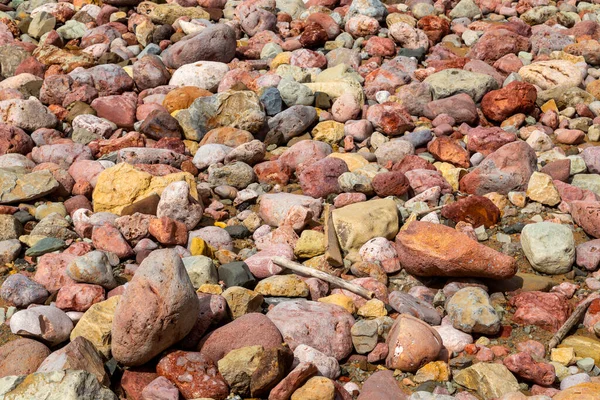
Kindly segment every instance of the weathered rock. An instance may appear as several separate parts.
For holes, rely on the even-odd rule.
[[[561,274],[570,271],[575,259],[575,244],[573,234],[570,228],[564,225],[547,222],[539,222],[541,223],[529,224],[524,227],[521,234],[521,244],[525,255],[535,270],[541,272],[548,274]]]
[[[475,391],[486,400],[497,398],[509,393],[519,391],[519,386],[517,380],[504,365],[495,363],[478,363],[459,372],[455,377],[456,382],[463,386]]]
[[[434,330],[426,323],[409,315],[403,314],[396,319],[391,328],[386,341],[389,347],[389,353],[386,359],[386,366],[389,368],[399,369],[407,372],[415,372],[421,367],[427,363],[437,358],[442,348],[442,340],[438,333]]]

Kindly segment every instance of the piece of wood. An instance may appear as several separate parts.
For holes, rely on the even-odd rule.
[[[306,275],[320,279],[338,287],[352,292],[367,299],[371,299],[374,297],[374,293],[356,284],[352,283],[318,270],[302,265],[279,256],[275,256],[271,258],[274,263],[280,266],[302,275]]]
[[[549,351],[556,347],[564,338],[569,331],[578,323],[592,301],[596,299],[600,298],[600,293],[593,293],[586,299],[579,304],[575,309],[571,315],[551,339],[548,345],[548,351]]]

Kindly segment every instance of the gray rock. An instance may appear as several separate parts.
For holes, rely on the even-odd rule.
[[[163,190],[160,201],[159,201],[156,214],[158,218],[167,217],[176,220],[185,224],[188,230],[193,230],[202,218],[203,212],[203,207],[201,203],[190,195],[190,188],[188,183],[184,181],[172,183]]]
[[[17,312],[10,318],[10,328],[12,333],[41,340],[53,346],[61,343],[69,339],[69,335],[73,329],[73,323],[66,313],[54,306],[39,306]]]
[[[19,220],[12,215],[4,214],[0,214],[0,240],[5,241],[13,239],[17,239],[21,236],[23,232],[23,228]]]
[[[71,224],[61,215],[57,213],[51,213],[43,218],[34,228],[30,233],[31,236],[43,236],[61,239],[61,240],[78,239],[79,237],[74,231],[70,230]]]
[[[490,303],[488,294],[483,289],[476,287],[466,287],[456,292],[446,305],[446,310],[454,328],[467,333],[478,333],[488,335],[497,334],[501,327],[500,318]]]
[[[26,256],[35,257],[41,256],[41,255],[55,251],[60,250],[66,247],[65,241],[61,239],[52,237],[46,237],[36,242],[33,246],[26,250],[25,254]]]
[[[295,366],[301,363],[310,363],[316,366],[319,373],[319,375],[332,379],[336,379],[340,374],[340,369],[338,361],[333,357],[328,356],[320,351],[307,345],[301,344],[294,349],[294,366]]]
[[[214,284],[218,283],[218,277],[217,270],[211,258],[201,255],[197,256],[185,257],[182,260],[191,282],[196,290],[203,284]]]
[[[296,105],[285,110],[269,120],[268,123],[269,131],[265,140],[265,144],[281,144],[285,143],[291,139],[304,133],[317,119],[316,108],[309,106]]]
[[[311,90],[306,86],[302,84],[292,80],[288,79],[282,79],[277,88],[284,103],[289,107],[296,105],[300,105],[311,106],[314,102],[314,96]]]
[[[374,153],[377,159],[378,164],[384,166],[390,161],[394,163],[400,162],[406,155],[414,153],[414,148],[411,142],[404,140],[400,139],[396,139],[388,142],[383,143],[376,149]]]
[[[461,18],[467,18],[471,19],[478,15],[480,15],[481,11],[477,5],[473,0],[462,0],[450,11],[449,15],[452,19]]]
[[[549,274],[562,274],[570,271],[575,260],[575,244],[573,234],[570,228],[564,225],[548,222],[541,222],[527,225],[522,230],[520,239],[523,251],[533,268],[537,271]]]
[[[9,263],[15,260],[18,256],[20,252],[22,247],[20,241],[17,239],[9,239],[0,241],[0,265],[5,265],[3,264]]]
[[[0,168],[0,204],[14,203],[19,202],[25,202],[39,198],[51,193],[60,186],[53,176],[48,170],[42,170],[28,173],[22,170],[18,171]]]
[[[410,294],[398,291],[394,291],[389,294],[389,304],[395,310],[400,313],[409,314],[426,322],[431,325],[439,325],[441,321],[441,317],[438,311],[430,304],[410,295]]]
[[[245,163],[241,162],[234,162],[224,166],[212,165],[208,168],[208,183],[212,186],[229,185],[239,190],[244,189],[252,183],[256,181],[256,176],[252,167]]]
[[[278,89],[274,87],[270,87],[265,89],[264,89],[260,97],[260,100],[264,107],[265,111],[268,116],[275,116],[281,112],[282,110],[283,101]]]
[[[439,72],[432,74],[423,81],[430,85],[433,95],[433,99],[436,100],[452,96],[461,93],[467,93],[475,102],[479,102],[486,93],[492,90],[498,89],[498,85],[495,79],[487,74],[483,74],[457,69],[446,69]],[[471,0],[462,0],[465,1],[473,1]]]
[[[100,285],[110,290],[118,285],[113,275],[111,264],[105,252],[95,250],[78,257],[66,267],[66,273],[70,278],[78,282]]]
[[[362,354],[368,353],[374,349],[378,340],[378,324],[372,320],[359,320],[351,327],[352,342],[357,353]]]
[[[52,128],[56,125],[58,120],[55,115],[36,98],[32,97],[28,99],[12,99],[0,101],[0,121],[7,124],[16,126],[27,131],[34,131],[40,128]]]
[[[0,289],[0,297],[5,301],[14,305],[19,308],[25,308],[32,304],[43,304],[49,296],[49,293],[44,286],[36,282],[21,274],[15,274],[9,276],[2,285]]]

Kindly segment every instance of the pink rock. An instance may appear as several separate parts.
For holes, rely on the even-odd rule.
[[[143,400],[179,400],[179,391],[176,386],[171,383],[168,379],[162,376],[159,376],[147,385],[142,391],[141,395]]]
[[[112,95],[98,98],[91,102],[91,106],[96,112],[98,117],[106,119],[114,123],[119,127],[128,129],[132,129],[136,119],[137,98],[134,93],[126,93],[122,95]]]
[[[312,212],[313,218],[319,218],[321,213],[322,206],[320,200],[307,196],[288,193],[270,193],[261,196],[259,202],[259,215],[264,222],[272,226],[279,226],[283,222],[291,208],[296,205],[308,208]]]
[[[387,357],[389,350],[387,344],[385,343],[379,342],[375,347],[368,355],[366,360],[370,363],[375,363],[379,362],[383,360]]]
[[[340,192],[340,188],[338,182],[338,177],[342,174],[349,171],[347,165],[343,160],[336,158],[328,157],[323,159],[302,168],[298,178],[304,194],[317,198],[328,196],[330,194],[336,194]]]
[[[345,358],[352,352],[352,343],[350,330],[355,321],[351,314],[341,307],[332,304],[301,300],[294,300],[280,303],[268,312],[267,316],[277,327],[282,334],[284,341],[293,349],[302,344],[312,347],[338,360]],[[319,331],[319,335],[311,334]]]
[[[104,300],[104,290],[100,285],[82,284],[75,284],[62,287],[58,292],[56,300],[56,306],[66,311],[78,311],[83,312],[90,308],[94,304]]]
[[[464,123],[472,125],[478,120],[477,107],[472,98],[466,93],[459,94],[427,103],[423,109],[423,115],[430,119],[433,119],[441,114],[446,114],[451,116],[457,124]]]
[[[519,352],[525,352],[538,359],[544,359],[546,351],[544,345],[538,341],[534,340],[528,340],[526,341],[517,343],[516,347]]]
[[[521,352],[504,358],[503,363],[509,370],[525,380],[533,381],[534,383],[545,386],[549,386],[553,384],[556,378],[554,366],[548,363],[539,362],[535,362],[529,353]]]
[[[442,325],[433,327],[437,332],[442,339],[443,345],[450,353],[454,352],[459,353],[464,350],[466,346],[473,343],[473,337],[470,335],[454,328],[451,321],[447,317],[442,320]]]
[[[290,64],[293,65],[304,68],[321,68],[327,65],[327,60],[323,54],[307,49],[300,49],[292,52]]]
[[[393,371],[385,370],[387,371],[378,371],[371,375],[363,384],[358,400],[401,400],[408,399],[410,392],[404,391],[399,387],[398,383],[393,374]]]
[[[373,56],[389,57],[394,56],[396,52],[396,48],[395,44],[393,40],[389,38],[385,38],[374,36],[370,38],[365,42],[364,50],[370,55]]]
[[[51,293],[57,292],[61,287],[78,283],[67,276],[66,271],[67,266],[77,257],[76,256],[68,253],[48,253],[38,258],[37,268],[33,280],[43,285]]]
[[[386,341],[389,347],[389,352],[386,361],[386,367],[409,372],[415,372],[420,368],[429,362],[436,360],[442,348],[442,339],[437,332],[426,323],[409,315],[401,314],[395,321],[391,328]]]
[[[388,273],[393,273],[397,272],[402,268],[395,248],[392,242],[382,237],[372,239],[367,242],[360,248],[359,253],[363,261],[372,262],[379,262],[387,274]]]
[[[571,308],[567,300],[562,294],[554,293],[546,293],[535,291],[530,292],[524,292],[517,295],[510,299],[509,304],[517,308],[513,317],[514,322],[525,325],[535,325],[549,331],[554,332],[558,330],[570,315]]]
[[[244,260],[248,266],[253,275],[260,279],[275,275],[281,272],[282,268],[272,262],[271,258],[274,256],[280,256],[290,260],[294,260],[293,248],[286,244],[276,244],[272,246],[267,247]]]
[[[50,353],[50,349],[42,343],[36,340],[24,338],[20,338],[8,342],[0,347],[0,377],[4,377],[14,375],[27,375],[36,371],[39,366]]]
[[[334,120],[341,122],[345,122],[349,120],[353,120],[357,118],[360,114],[361,110],[360,104],[356,101],[355,97],[350,93],[345,93],[338,97],[333,104],[331,110]]]
[[[498,127],[477,127],[469,130],[467,133],[468,138],[467,149],[473,152],[478,152],[486,156],[487,156],[506,144],[516,140],[516,135]]]
[[[363,277],[351,280],[351,282],[358,285],[363,287],[368,290],[374,292],[376,298],[387,304],[389,303],[388,292],[386,285],[374,278],[370,277]],[[354,303],[358,308],[362,306],[366,303],[366,299],[354,293],[344,289],[337,288],[332,290],[331,294],[343,294],[353,299]]]
[[[589,235],[595,238],[600,238],[600,202],[596,201],[570,201],[571,214],[576,223]]]
[[[334,205],[337,209],[354,203],[366,201],[368,199],[364,193],[342,193],[335,197],[334,201]]]
[[[280,156],[279,161],[285,164],[294,172],[302,163],[310,164],[326,157],[333,152],[330,145],[324,142],[311,140],[303,140],[293,145],[289,148]]]
[[[413,191],[417,194],[425,192],[427,190],[436,186],[440,186],[442,194],[452,193],[452,188],[440,172],[436,170],[422,169],[414,169],[404,173]]]
[[[133,255],[133,250],[131,247],[123,237],[117,228],[107,223],[101,226],[96,226],[93,228],[92,239],[93,244],[96,249],[115,253],[120,258],[126,258]]]
[[[583,267],[589,271],[593,271],[597,270],[600,263],[600,238],[595,240],[591,240],[581,244],[576,247],[576,264]]]
[[[92,160],[92,155],[91,150],[86,146],[76,143],[63,143],[59,144],[45,145],[32,149],[32,157],[35,162],[39,164],[40,163],[51,162],[63,167],[67,168],[74,162],[78,160]]]

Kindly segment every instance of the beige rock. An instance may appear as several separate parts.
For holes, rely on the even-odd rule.
[[[526,194],[531,200],[550,206],[554,206],[560,203],[561,199],[558,191],[554,185],[551,177],[546,174],[534,171],[529,180]]]
[[[70,340],[74,341],[77,337],[82,336],[91,342],[102,355],[108,359],[110,358],[111,342],[111,329],[115,310],[121,297],[117,295],[111,297],[104,301],[92,305],[83,315],[71,333]]]
[[[331,153],[328,157],[338,158],[344,161],[347,165],[349,171],[352,172],[369,164],[369,162],[361,155],[357,153]]]
[[[291,274],[289,275],[276,275],[268,277],[262,280],[256,285],[255,290],[258,293],[264,296],[289,297],[307,297],[310,293],[308,285],[295,274]]]
[[[568,366],[572,364],[575,360],[575,350],[571,347],[563,347],[561,348],[555,348],[551,350],[551,355],[550,359],[555,362],[557,362],[563,365]]]
[[[259,311],[264,297],[258,292],[241,287],[234,286],[225,290],[222,294],[228,305],[232,319],[238,318],[246,314]]]
[[[566,338],[562,342],[558,347],[560,348],[567,347],[572,347],[574,350],[577,357],[583,358],[590,357],[594,359],[596,364],[600,364],[600,341],[598,340],[582,336],[573,335]]]
[[[323,233],[317,231],[311,230],[304,230],[301,235],[299,239],[296,243],[294,250],[294,255],[299,258],[310,258],[315,257],[319,255],[324,254],[325,250],[325,237]]]
[[[322,92],[328,94],[333,101],[345,93],[351,93],[357,102],[362,106],[365,101],[365,97],[363,89],[360,83],[352,80],[340,80],[336,81],[321,82],[309,83],[303,84],[308,87],[313,93],[318,92]]]
[[[291,400],[331,400],[335,399],[335,387],[333,383],[330,379],[323,377],[317,377],[319,376],[311,378],[301,387],[294,392],[291,397]]]
[[[537,62],[524,66],[519,70],[519,74],[524,81],[538,86],[543,90],[551,89],[559,86],[576,87],[582,82],[583,76],[581,69],[571,62],[562,60],[550,60]]]
[[[398,231],[399,225],[398,213],[396,203],[390,199],[379,199],[349,205],[333,211],[332,216],[333,225],[339,241],[340,247],[347,252],[352,251],[358,251],[363,244],[375,237],[384,237],[392,241]]]
[[[502,397],[508,393],[514,392],[519,390],[519,385],[516,379],[510,371],[503,364],[495,363],[484,363],[482,362],[460,371],[454,378],[457,383],[477,392],[485,400],[490,400]]]
[[[587,383],[582,383],[571,387],[556,394],[553,398],[553,400],[600,400],[600,383],[596,382],[589,382]]]
[[[123,208],[153,193],[160,195],[162,192],[170,183],[178,181],[186,181],[190,187],[190,195],[197,200],[198,198],[194,176],[186,172],[168,174],[163,176],[154,176],[148,173],[137,170],[131,165],[127,163],[120,163],[115,166],[104,170],[98,175],[97,183],[92,196],[94,207],[94,212],[108,211],[120,215]]]

